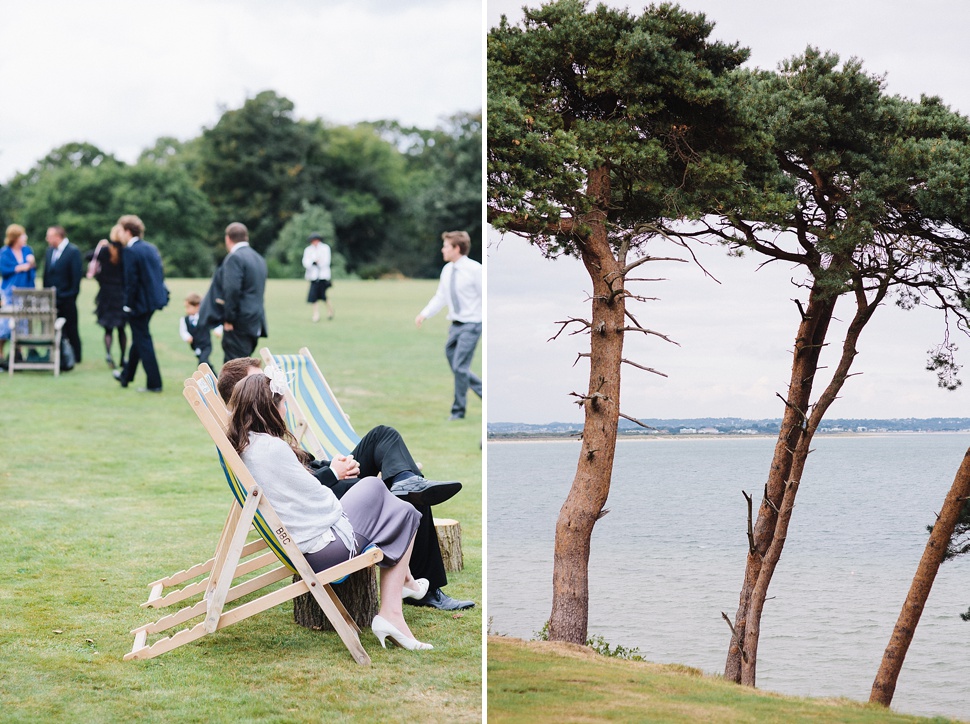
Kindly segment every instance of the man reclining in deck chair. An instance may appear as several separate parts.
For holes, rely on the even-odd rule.
[[[417,465],[398,431],[388,426],[378,426],[367,432],[349,456],[337,456],[331,461],[312,461],[310,471],[319,481],[331,489],[338,499],[361,478],[380,475],[392,493],[410,502],[421,515],[410,563],[411,572],[416,579],[427,579],[428,586],[417,591],[405,589],[405,602],[413,605],[434,607],[443,610],[458,610],[474,607],[475,601],[453,599],[441,590],[447,583],[446,575],[430,506],[445,502],[460,490],[461,483],[425,480],[419,473]],[[225,363],[219,373],[217,385],[219,394],[227,404],[237,383],[249,375],[262,373],[262,361],[255,358],[239,358]]]

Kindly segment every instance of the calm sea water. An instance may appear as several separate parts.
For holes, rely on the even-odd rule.
[[[842,696],[865,701],[927,540],[926,525],[933,522],[970,441],[966,434],[818,436],[798,495],[786,545],[765,606],[759,650],[758,687],[795,695]],[[595,525],[591,552],[589,632],[615,644],[637,648],[650,661],[687,664],[711,673],[722,673],[730,632],[720,612],[735,616],[746,554],[746,506],[741,490],[761,496],[775,440],[764,438],[690,438],[619,442],[608,505],[612,511]],[[492,632],[530,639],[543,625],[550,613],[554,525],[576,469],[578,441],[488,443],[488,611]],[[900,712],[970,718],[970,623],[958,618],[970,605],[970,558],[943,563],[898,681],[892,708]]]

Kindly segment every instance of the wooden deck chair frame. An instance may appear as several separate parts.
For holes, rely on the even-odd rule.
[[[12,376],[16,370],[53,370],[54,376],[59,376],[60,370],[61,345],[62,331],[67,319],[57,316],[56,303],[56,289],[15,288],[11,290],[13,308],[22,312],[24,316],[20,317],[15,315],[10,318],[10,354],[8,360],[8,373]],[[19,346],[45,347],[49,350],[47,361],[16,360],[16,351]]]
[[[345,455],[350,454],[361,438],[352,427],[349,417],[344,411],[308,349],[304,346],[297,355],[274,355],[266,346],[259,351],[265,365],[275,364],[291,377],[286,395],[287,405],[288,427],[300,443],[317,458],[331,459],[338,454]]]
[[[237,480],[246,497],[239,504],[233,502],[213,557],[209,560],[149,584],[150,594],[143,608],[162,608],[203,593],[201,601],[132,631],[134,643],[124,660],[152,658],[308,592],[312,595],[357,663],[368,666],[370,659],[359,640],[359,628],[331,588],[331,582],[381,561],[383,554],[379,548],[370,548],[351,559],[315,574],[225,435],[225,406],[214,404],[218,397],[211,382],[215,377],[201,368],[198,374],[185,382],[184,395],[218,448],[227,475]],[[270,591],[257,598],[228,609],[225,605],[285,579],[294,572],[301,577],[297,582]],[[147,637],[182,625],[204,615],[201,622],[147,646]],[[269,536],[246,543],[249,531],[261,519],[269,528]],[[271,566],[276,567],[233,585],[235,579]],[[165,587],[183,586],[164,596]],[[268,546],[274,551],[256,555]]]

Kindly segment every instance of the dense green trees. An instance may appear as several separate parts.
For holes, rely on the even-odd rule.
[[[69,144],[55,149],[27,173],[16,176],[10,185],[11,203],[4,214],[6,223],[15,220],[26,227],[36,243],[42,240],[47,225],[60,224],[66,228],[70,237],[82,250],[93,248],[101,238],[106,238],[111,227],[122,214],[137,211],[146,224],[146,235],[161,248],[168,273],[189,276],[205,276],[212,272],[213,262],[211,250],[202,242],[203,231],[213,226],[214,216],[211,206],[184,169],[176,163],[158,164],[146,159],[129,166],[89,144]]]
[[[88,143],[73,143],[54,149],[29,170],[0,187],[0,224],[23,223],[34,240],[41,239],[46,226],[60,223],[83,249],[91,249],[122,213],[138,213],[147,224],[146,236],[159,246],[169,275],[207,276],[222,254],[223,229],[231,221],[242,221],[249,227],[253,246],[264,253],[271,250],[271,273],[287,276],[302,274],[297,253],[306,242],[298,238],[305,224],[318,225],[322,215],[330,220],[312,231],[332,230],[337,272],[369,276],[397,272],[412,276],[435,276],[440,269],[440,232],[450,229],[467,228],[479,250],[481,239],[481,118],[467,114],[445,120],[441,128],[414,131],[434,141],[418,149],[398,145],[392,122],[340,126],[296,118],[292,101],[266,90],[245,101],[240,108],[226,110],[216,124],[187,142],[164,136],[142,152],[136,164],[126,164]]]

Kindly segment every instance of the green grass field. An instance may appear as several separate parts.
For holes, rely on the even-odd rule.
[[[796,724],[814,722],[849,724],[883,724],[951,721],[942,717],[932,719],[898,714],[875,705],[863,704],[842,699],[798,698],[742,687],[684,666],[630,661],[598,655],[591,649],[570,644],[524,641],[490,635],[488,639],[488,721],[493,723],[590,722],[598,721],[675,723],[692,724],[699,722]]]
[[[169,280],[173,302],[153,318],[152,329],[166,390],[161,395],[139,394],[133,388],[145,385],[143,370],[126,391],[111,378],[92,310],[96,283],[85,281],[79,303],[84,362],[56,380],[49,371],[0,375],[0,423],[4,550],[0,564],[0,720],[17,722],[218,721],[477,721],[481,720],[482,607],[456,614],[406,607],[411,630],[436,647],[430,653],[381,648],[368,629],[361,636],[374,665],[357,667],[335,634],[306,630],[294,624],[289,602],[149,661],[122,661],[133,641],[128,631],[159,616],[139,607],[149,594],[146,583],[211,557],[231,500],[211,442],[181,394],[182,382],[195,368],[195,357],[177,333],[185,293],[207,289],[205,280]],[[482,602],[482,543],[481,402],[471,394],[467,419],[449,423],[452,379],[442,352],[447,324],[442,313],[417,330],[412,320],[434,291],[435,281],[338,281],[331,291],[337,318],[312,324],[303,281],[270,281],[266,296],[270,350],[288,353],[309,347],[359,434],[382,422],[399,428],[428,477],[462,480],[464,491],[435,510],[462,523],[465,570],[449,576],[448,594]],[[214,337],[214,364],[223,357]]]

